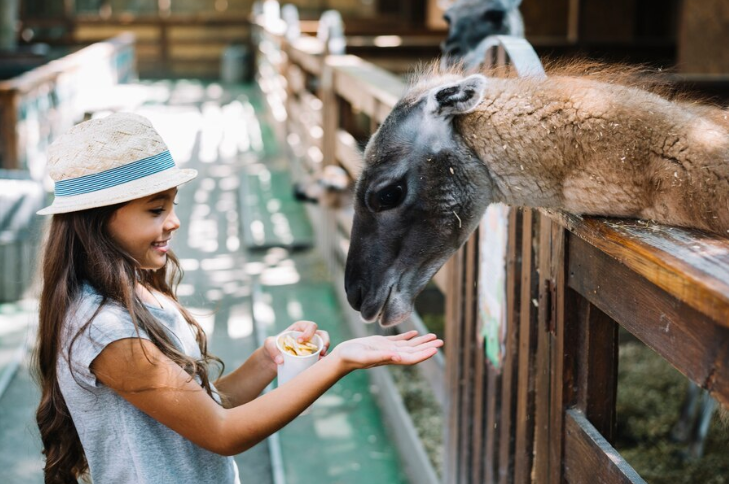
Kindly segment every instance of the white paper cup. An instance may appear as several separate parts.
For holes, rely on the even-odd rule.
[[[319,359],[319,355],[323,347],[323,340],[316,334],[311,338],[310,342],[317,345],[318,350],[310,355],[302,356],[293,355],[283,350],[282,339],[285,335],[290,335],[296,340],[303,333],[299,331],[287,331],[280,334],[276,337],[276,345],[283,357],[284,363],[277,368],[278,386],[282,385],[316,363]]]

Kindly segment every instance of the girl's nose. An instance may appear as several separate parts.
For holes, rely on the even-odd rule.
[[[164,225],[165,230],[171,232],[177,230],[180,226],[180,221],[175,212],[173,207],[169,215],[165,221],[165,227]]]

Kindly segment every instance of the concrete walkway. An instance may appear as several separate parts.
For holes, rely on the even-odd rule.
[[[181,81],[143,84],[146,102],[135,110],[150,118],[167,142],[178,165],[198,169],[199,177],[179,191],[177,212],[183,224],[172,245],[186,273],[177,294],[207,330],[211,352],[222,358],[229,372],[246,359],[266,334],[275,334],[296,319],[313,319],[330,332],[334,343],[351,337],[341,316],[324,265],[315,251],[305,249],[311,236],[303,210],[279,199],[265,199],[260,188],[253,195],[246,176],[262,180],[286,177],[287,164],[270,129],[260,93],[253,87],[224,88],[195,82]],[[268,484],[346,483],[395,484],[406,482],[394,448],[385,431],[365,373],[354,373],[340,382],[302,416],[277,435],[273,442],[265,442],[237,457],[243,483]],[[39,394],[29,375],[27,354],[0,399],[0,484],[42,483],[40,445],[33,417]],[[0,333],[0,382],[4,367],[10,367],[20,341],[30,333],[34,316],[32,305],[14,306],[6,311],[15,315],[11,318],[0,311],[0,328],[14,328]],[[262,218],[257,230],[273,230],[278,238],[290,240],[289,248],[261,246],[252,251],[246,250],[246,230],[252,223],[246,217]]]

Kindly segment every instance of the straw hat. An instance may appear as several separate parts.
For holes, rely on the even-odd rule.
[[[48,163],[50,176],[55,182],[55,198],[52,205],[36,212],[41,215],[66,213],[115,204],[151,195],[178,186],[191,180],[198,175],[195,169],[180,169],[176,167],[167,147],[148,119],[132,113],[116,113],[104,118],[90,120],[77,125],[54,141],[48,149]]]

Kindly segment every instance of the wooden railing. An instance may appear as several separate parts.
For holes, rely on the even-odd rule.
[[[495,257],[489,233],[480,228],[435,279],[446,296],[446,364],[435,361],[423,369],[447,410],[444,483],[517,482],[644,482],[615,449],[618,327],[629,331],[723,404],[729,404],[729,240],[689,230],[657,226],[636,221],[581,217],[553,211],[497,208],[486,214],[502,226],[506,241]],[[326,164],[339,164],[355,179],[360,171],[361,149],[404,91],[401,79],[354,56],[326,56],[311,38],[291,43],[263,34],[263,38],[277,44],[277,64],[261,70],[281,76],[279,96],[285,100],[287,132],[302,160],[300,172],[317,173]],[[322,251],[328,258],[338,286],[342,286],[342,269],[349,243],[352,210],[312,210]],[[488,289],[503,291],[506,303],[502,317],[481,322],[478,280],[484,253],[504,265],[505,286]],[[499,37],[488,55],[490,61],[515,70],[518,75],[542,75],[538,60],[527,41]],[[430,473],[414,482],[433,482]]]
[[[34,214],[43,207],[45,200],[45,193],[40,183],[29,178],[29,173],[16,170],[0,170],[0,303],[12,302],[22,299],[31,284],[36,267],[42,220]]]
[[[41,179],[45,172],[45,150],[54,138],[71,127],[83,117],[84,101],[87,97],[118,84],[136,78],[134,38],[131,34],[123,34],[106,41],[97,43],[31,70],[17,77],[0,82],[0,168],[28,170],[34,179]]]
[[[38,37],[35,41],[46,42],[52,45],[66,44],[73,45],[98,43],[127,32],[135,36],[138,69],[141,77],[148,78],[193,77],[208,79],[218,79],[221,71],[221,58],[226,48],[231,45],[249,45],[250,29],[247,15],[237,13],[221,14],[174,15],[167,17],[157,15],[115,16],[109,18],[87,15],[80,15],[66,19],[62,23],[68,34],[63,39]],[[24,27],[44,31],[44,27],[57,25],[60,20],[50,20],[26,18]]]

